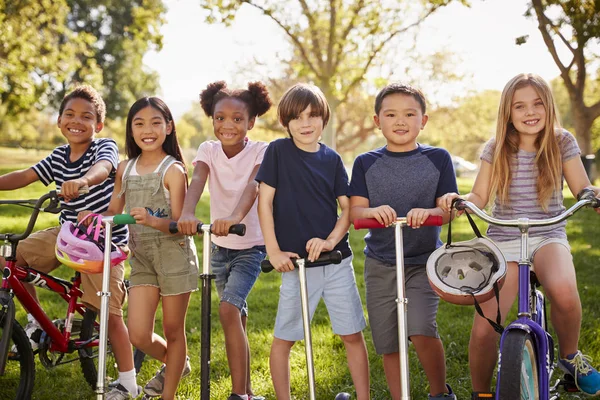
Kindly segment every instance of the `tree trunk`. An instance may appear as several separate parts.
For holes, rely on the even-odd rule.
[[[330,116],[329,121],[326,127],[324,128],[322,136],[322,140],[324,144],[330,147],[334,150],[336,150],[337,133],[336,130],[336,122],[338,100],[325,94],[330,107]]]
[[[575,106],[573,109],[574,124],[577,141],[583,156],[588,155],[593,153],[591,143],[591,127],[594,121],[594,119],[589,116],[585,109],[580,108],[582,107]]]

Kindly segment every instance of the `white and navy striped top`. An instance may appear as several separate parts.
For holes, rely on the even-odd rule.
[[[537,183],[538,171],[535,161],[536,153],[519,150],[511,161],[512,178],[510,184],[508,195],[509,204],[503,204],[496,198],[492,210],[492,215],[499,219],[516,219],[520,218],[541,219],[557,216],[565,210],[563,203],[563,178],[561,178],[560,191],[555,190],[549,200],[548,211],[544,211],[537,197]],[[563,163],[579,155],[580,150],[576,141],[572,134],[565,130],[560,130],[556,135]],[[529,237],[559,238],[566,239],[566,221],[554,225],[541,227],[533,227],[529,229]],[[520,232],[518,228],[490,225],[487,232],[489,237],[494,240],[501,241],[520,239]],[[495,139],[491,139],[486,145],[480,159],[491,164],[495,147]]]
[[[52,153],[32,167],[43,184],[47,186],[54,181],[59,191],[64,182],[82,177],[88,172],[93,165],[102,160],[107,160],[113,165],[113,169],[107,179],[99,185],[91,186],[89,193],[81,195],[67,204],[74,210],[62,210],[60,216],[60,224],[66,221],[77,222],[77,214],[82,211],[89,210],[96,213],[102,213],[107,210],[113,192],[118,161],[118,149],[114,140],[105,138],[99,138],[93,140],[89,148],[79,159],[73,162],[70,161],[70,145],[65,145],[55,148]],[[117,244],[127,244],[128,232],[126,225],[116,225],[113,229],[113,242]]]

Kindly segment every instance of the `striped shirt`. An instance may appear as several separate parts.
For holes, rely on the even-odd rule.
[[[114,187],[116,170],[118,163],[118,149],[114,140],[103,138],[93,140],[86,152],[76,161],[70,161],[70,145],[65,145],[55,148],[52,153],[32,167],[43,184],[47,186],[55,181],[57,190],[60,190],[64,182],[83,177],[98,161],[107,160],[112,164],[113,168],[108,178],[100,184],[90,187],[90,192],[82,195],[66,204],[72,209],[62,209],[59,220],[60,224],[66,221],[77,222],[77,214],[82,211],[89,210],[95,213],[102,213],[107,211]],[[128,231],[126,225],[116,225],[113,230],[113,242],[117,244],[126,244],[128,236]]]
[[[509,204],[502,204],[496,197],[492,210],[492,216],[501,219],[516,219],[520,218],[541,219],[557,216],[565,210],[562,193],[564,174],[561,179],[560,190],[554,191],[548,202],[547,211],[543,210],[537,198],[537,183],[538,171],[535,162],[536,152],[528,152],[520,149],[511,161],[511,168],[512,176],[508,194]],[[556,135],[563,163],[579,155],[580,151],[575,138],[567,130],[562,130]],[[566,220],[558,224],[541,227],[533,227],[529,229],[529,237],[559,238],[566,239]],[[518,228],[490,225],[487,232],[491,240],[504,241],[514,240],[520,238],[520,232]],[[495,139],[491,139],[485,146],[480,159],[491,164],[495,146]]]

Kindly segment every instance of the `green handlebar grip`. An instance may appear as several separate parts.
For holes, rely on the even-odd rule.
[[[114,224],[120,224],[118,225],[127,224],[136,224],[136,221],[134,217],[128,214],[120,214],[118,215],[114,215],[113,220]]]

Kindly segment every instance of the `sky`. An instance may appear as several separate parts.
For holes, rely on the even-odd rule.
[[[207,24],[198,0],[165,0],[168,10],[165,24],[160,28],[165,40],[161,52],[149,52],[144,58],[145,65],[160,74],[161,96],[169,106],[176,118],[196,106],[199,113],[198,96],[208,83],[218,80],[224,80],[234,86],[244,85],[252,72],[246,70],[242,79],[238,72],[252,64],[254,59],[261,60],[264,65],[257,71],[259,80],[266,73],[275,73],[281,70],[277,54],[285,54],[290,49],[282,30],[273,22],[248,6],[243,6],[239,11],[233,24],[228,27],[218,24]],[[478,91],[489,89],[501,90],[509,79],[521,72],[534,72],[549,81],[559,75],[559,71],[547,50],[534,19],[524,17],[528,0],[471,0],[471,8],[456,4],[445,7],[426,20],[419,30],[416,48],[426,54],[442,49],[447,49],[456,55],[456,64],[451,67],[468,77],[469,90]],[[442,101],[458,94],[456,86],[450,85],[446,88],[442,84],[441,91]],[[520,46],[515,46],[515,38],[529,34],[527,44]]]

